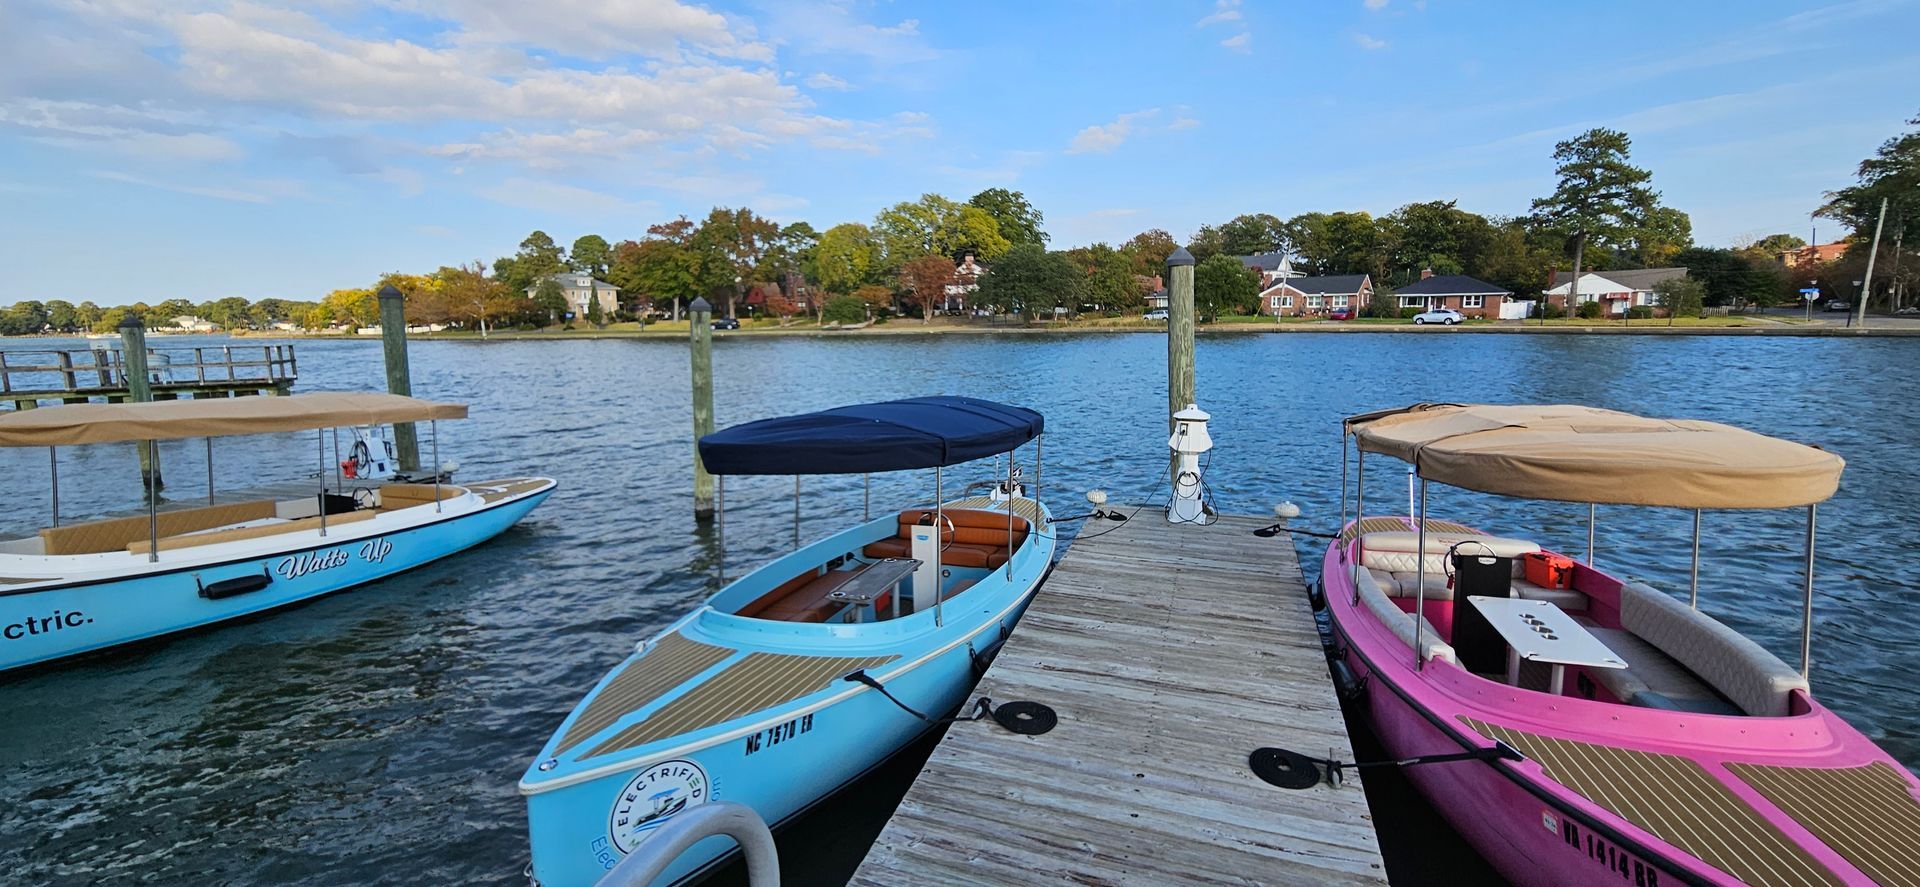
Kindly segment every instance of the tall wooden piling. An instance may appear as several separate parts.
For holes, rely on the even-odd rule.
[[[387,385],[390,393],[411,397],[410,370],[407,351],[407,331],[404,306],[404,294],[390,284],[381,288],[378,295]],[[401,471],[416,472],[420,469],[417,429],[414,423],[394,423],[395,440]],[[439,466],[434,466],[435,473],[439,472]]]
[[[697,448],[698,439],[714,432],[711,342],[711,305],[703,298],[696,298],[689,307],[689,325],[694,442],[694,513],[697,521],[711,521],[714,515],[714,478],[706,470]]]
[[[1185,248],[1179,248],[1168,257],[1168,363],[1169,433],[1173,428],[1173,415],[1190,403],[1195,403],[1194,346],[1195,324],[1195,301],[1194,297],[1195,259]]]
[[[117,326],[121,339],[128,398],[131,402],[149,402],[153,400],[148,364],[148,350],[145,341],[144,318],[129,312]],[[137,443],[143,487],[148,497],[157,496],[164,487],[156,446],[149,440]]]

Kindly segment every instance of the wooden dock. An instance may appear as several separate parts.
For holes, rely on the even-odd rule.
[[[297,377],[297,358],[291,344],[234,345],[147,349],[149,387],[155,400],[288,394]],[[0,350],[0,402],[10,402],[14,410],[34,409],[44,401],[72,404],[94,401],[117,403],[130,399],[125,351],[120,347],[100,346],[81,350]]]
[[[975,693],[1002,702],[1031,699],[1056,709],[1060,725],[1042,736],[1018,736],[989,721],[957,724],[949,730],[851,881],[863,885],[979,883],[1170,884],[1385,884],[1386,874],[1365,795],[1356,777],[1339,788],[1284,789],[1265,784],[1249,770],[1248,755],[1268,745],[1350,760],[1353,754],[1289,536],[1252,536],[1268,519],[1225,516],[1210,527],[1169,526],[1158,509],[1146,508],[1128,523],[1091,520],[1057,567]]]

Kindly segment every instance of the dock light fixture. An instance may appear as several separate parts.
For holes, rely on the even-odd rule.
[[[1168,523],[1200,523],[1206,515],[1205,494],[1200,457],[1213,449],[1213,442],[1207,428],[1210,415],[1190,402],[1186,407],[1173,415],[1174,429],[1168,442],[1174,464],[1173,490],[1167,513]]]

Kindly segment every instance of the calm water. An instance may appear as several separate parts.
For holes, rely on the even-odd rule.
[[[0,683],[0,871],[16,882],[131,880],[331,883],[515,881],[525,861],[524,810],[513,786],[528,760],[583,692],[635,643],[698,603],[713,587],[716,541],[690,521],[690,420],[685,347],[666,342],[416,342],[412,354],[417,394],[472,402],[472,420],[443,425],[443,457],[460,461],[465,478],[534,471],[559,477],[562,489],[519,527],[487,546],[402,577],[237,626]],[[1920,622],[1910,607],[1920,487],[1909,446],[1920,411],[1899,380],[1920,360],[1920,340],[1872,340],[1284,334],[1204,337],[1197,352],[1200,401],[1215,415],[1210,484],[1222,511],[1264,513],[1284,497],[1304,507],[1302,526],[1330,530],[1339,516],[1339,416],[1422,400],[1562,401],[1727,421],[1836,449],[1851,461],[1839,497],[1822,509],[1815,691],[1908,763],[1920,763],[1920,666],[1904,653]],[[1060,512],[1077,512],[1084,490],[1102,486],[1123,502],[1155,493],[1164,460],[1164,339],[1141,334],[1069,337],[723,340],[715,346],[720,424],[860,400],[938,393],[967,394],[1034,406],[1048,415],[1044,491]],[[1702,606],[1791,662],[1798,658],[1799,513],[1708,515]],[[1689,517],[1683,514],[1602,508],[1598,562],[1684,593]],[[768,477],[729,485],[726,558],[733,575],[788,548],[792,482]],[[1495,499],[1435,488],[1434,513],[1580,550],[1586,509]],[[63,509],[70,517],[137,506],[137,470],[131,445],[73,449],[62,453]],[[225,440],[215,457],[221,484],[297,477],[315,470],[311,436]],[[378,387],[381,356],[376,342],[300,342],[301,390]],[[9,501],[0,532],[32,531],[46,519],[45,452],[0,452]],[[810,538],[860,517],[858,478],[809,480],[802,518]],[[162,448],[175,495],[195,496],[205,468],[197,440]],[[876,477],[876,509],[931,496],[930,476]],[[1369,499],[1381,507],[1405,495],[1401,469],[1376,460]]]

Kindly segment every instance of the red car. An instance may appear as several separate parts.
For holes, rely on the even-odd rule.
[[[1353,310],[1349,308],[1333,309],[1328,316],[1328,320],[1339,321],[1343,321],[1352,320],[1355,315]]]

